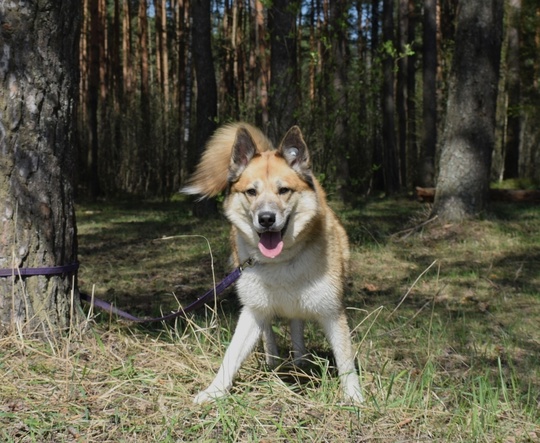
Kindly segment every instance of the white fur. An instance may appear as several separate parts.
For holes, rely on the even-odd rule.
[[[345,231],[326,202],[324,192],[309,170],[309,155],[299,129],[295,127],[288,132],[277,151],[272,150],[271,144],[260,131],[248,125],[236,124],[224,127],[211,139],[193,178],[182,192],[210,196],[226,188],[227,168],[233,172],[229,192],[224,203],[225,213],[233,227],[233,257],[236,265],[252,258],[256,265],[244,270],[237,284],[237,292],[243,307],[236,329],[219,371],[210,386],[195,397],[195,403],[208,402],[227,394],[240,367],[262,337],[269,364],[275,365],[278,360],[278,350],[271,321],[277,316],[290,319],[294,363],[299,363],[306,354],[303,333],[305,320],[315,319],[321,326],[333,351],[344,395],[347,401],[360,404],[363,400],[355,366],[355,358],[344,308],[342,304],[343,288],[349,255],[348,242]],[[260,234],[270,227],[261,225],[259,215],[269,211],[276,217],[271,231],[282,233],[282,250],[273,258],[266,257],[259,249]]]
[[[303,320],[314,319],[320,323],[333,350],[344,394],[346,400],[358,404],[363,400],[354,364],[354,356],[345,314],[341,302],[341,282],[336,282],[327,271],[329,257],[324,256],[319,244],[307,241],[292,242],[292,246],[275,259],[265,259],[252,243],[256,240],[249,234],[252,230],[243,232],[236,237],[240,259],[256,256],[261,262],[253,267],[245,269],[237,284],[237,290],[243,309],[231,342],[218,373],[211,385],[195,397],[195,403],[203,403],[226,395],[232,385],[234,377],[241,365],[250,354],[263,333],[268,364],[272,365],[276,364],[277,347],[271,327],[272,319],[277,316],[291,319],[291,333],[293,348],[293,356],[295,363],[299,363],[306,353],[303,336]],[[295,238],[295,223],[301,225],[307,223],[300,214],[297,220],[291,220],[292,228],[289,235]],[[234,218],[236,227],[249,226],[236,219],[237,212]]]

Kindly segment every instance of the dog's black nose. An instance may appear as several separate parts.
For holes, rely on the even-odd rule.
[[[275,223],[276,219],[275,213],[266,211],[268,212],[261,212],[258,216],[258,220],[260,225],[265,228],[269,228]]]

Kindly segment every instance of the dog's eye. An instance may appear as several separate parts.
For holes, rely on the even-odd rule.
[[[245,192],[246,195],[253,197],[257,195],[257,193],[256,189],[252,188],[248,189]]]
[[[281,187],[280,189],[279,187],[278,193],[279,195],[283,195],[288,193],[291,192],[291,189],[286,187]]]

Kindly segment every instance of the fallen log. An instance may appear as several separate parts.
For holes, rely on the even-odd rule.
[[[495,201],[515,202],[536,203],[540,203],[540,190],[529,190],[507,189],[490,189],[490,200]],[[434,202],[435,188],[430,188],[416,187],[416,192],[418,200],[424,202]]]

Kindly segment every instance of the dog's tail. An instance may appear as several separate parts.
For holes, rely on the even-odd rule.
[[[268,138],[258,129],[245,123],[232,123],[227,125],[220,127],[209,140],[203,153],[200,161],[194,173],[190,178],[185,186],[181,190],[182,193],[194,195],[200,195],[201,199],[215,196],[227,188],[229,168],[233,147],[234,146],[238,129],[243,128],[249,132],[259,152],[273,149],[272,145]]]

